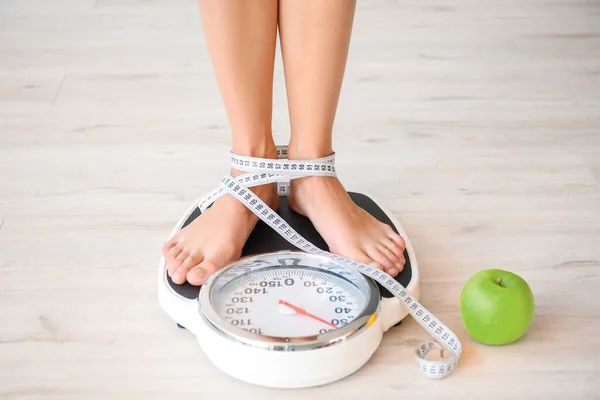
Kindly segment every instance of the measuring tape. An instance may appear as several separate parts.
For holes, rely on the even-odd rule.
[[[273,210],[249,189],[249,188],[276,182],[279,195],[288,195],[290,188],[290,180],[310,176],[323,176],[336,177],[335,162],[335,155],[312,160],[287,160],[287,146],[277,146],[278,159],[267,159],[231,154],[231,168],[245,173],[237,177],[228,176],[224,177],[219,187],[210,192],[196,204],[202,213],[215,201],[228,193],[237,199],[268,225],[289,242],[304,252],[328,258],[344,266],[360,272],[378,282],[399,300],[418,323],[439,342],[427,341],[420,344],[415,351],[421,372],[429,378],[439,379],[450,375],[457,367],[461,352],[461,343],[453,332],[415,299],[404,287],[385,272],[366,264],[322,250],[300,235]],[[427,360],[427,354],[436,349],[450,351],[450,357],[439,361]]]

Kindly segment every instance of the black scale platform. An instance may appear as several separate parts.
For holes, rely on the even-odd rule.
[[[287,241],[260,219],[242,251],[242,256],[287,250],[299,250]],[[278,213],[287,223],[301,235],[316,246],[325,251],[330,250],[322,238],[315,229],[309,219],[295,212],[288,207],[287,197],[281,197],[280,207]],[[362,194],[349,192],[350,196],[355,203],[380,221],[389,225],[398,233],[398,231],[382,209],[370,198]],[[167,279],[170,286],[181,296],[190,299],[195,299],[199,296],[200,286],[194,286],[186,282],[180,285],[174,283],[167,274]],[[409,284],[412,276],[411,263],[406,249],[404,253],[406,261],[403,271],[395,277],[395,280],[405,287]],[[182,226],[185,227],[202,213],[197,207]],[[394,297],[389,291],[376,282],[383,297],[389,298]]]

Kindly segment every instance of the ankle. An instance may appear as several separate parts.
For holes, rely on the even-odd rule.
[[[288,158],[294,160],[309,160],[316,159],[328,156],[334,153],[333,151],[331,143],[300,143],[291,141],[288,148]]]
[[[272,140],[266,140],[264,141],[246,142],[234,141],[231,151],[237,155],[251,157],[272,159],[276,159],[278,158],[276,146]],[[232,168],[231,171],[233,177],[243,174],[244,172]]]
[[[245,142],[239,141],[234,141],[232,148],[232,152],[235,154],[244,156],[253,157],[275,159],[277,158],[277,152],[275,144],[272,139],[265,139],[265,140]]]

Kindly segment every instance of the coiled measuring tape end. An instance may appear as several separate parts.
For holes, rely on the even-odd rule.
[[[441,379],[450,375],[458,366],[458,358],[450,353],[450,357],[447,359],[443,359],[443,353],[448,351],[437,343],[430,341],[420,343],[419,347],[415,351],[420,367],[422,373],[429,378],[436,379]],[[426,358],[429,353],[437,348],[441,353],[441,358],[444,360],[427,360]]]

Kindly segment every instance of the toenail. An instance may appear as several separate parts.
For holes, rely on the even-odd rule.
[[[399,271],[401,271],[403,268],[404,267],[402,263],[396,263],[396,267],[397,266]]]
[[[397,274],[398,272],[398,270],[394,268],[390,269],[388,273],[389,273],[389,275],[393,276]]]
[[[203,278],[205,276],[205,272],[201,269],[197,269],[193,270],[194,275],[198,278]]]
[[[179,273],[174,273],[172,277],[172,280],[176,283],[181,281],[182,277]]]

